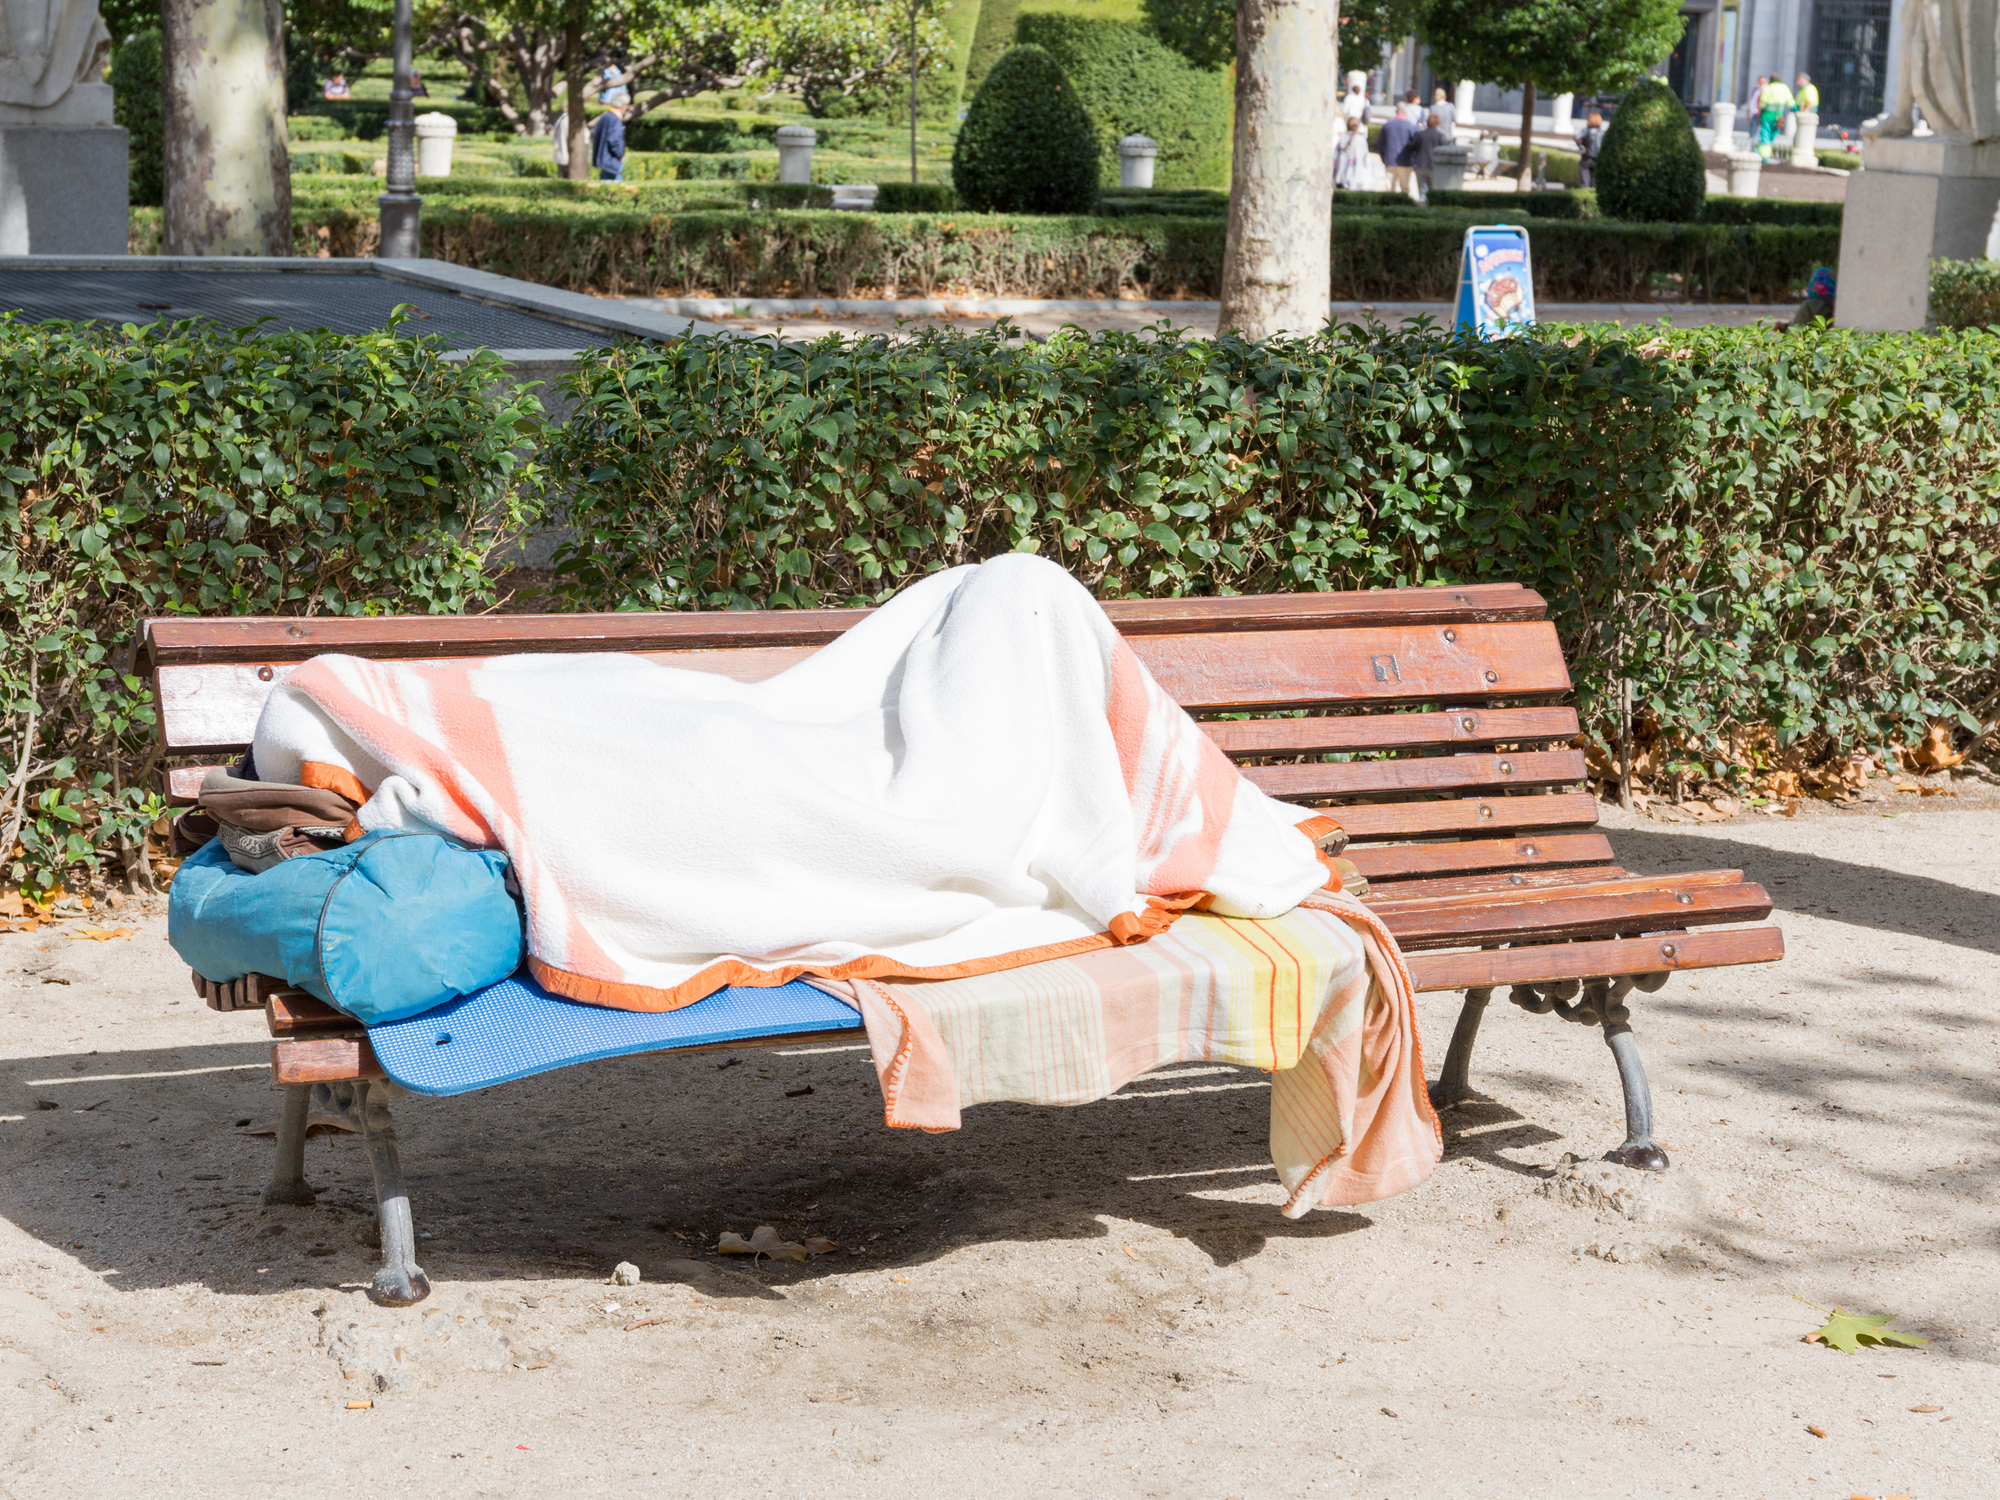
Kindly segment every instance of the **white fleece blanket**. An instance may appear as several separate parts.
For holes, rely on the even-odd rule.
[[[628,1009],[674,1009],[729,984],[776,984],[799,976],[957,978],[1153,936],[1191,905],[1229,916],[1276,917],[1327,880],[1309,834],[1333,826],[1263,796],[1160,689],[1087,592],[1055,564],[1018,554],[924,578],[799,666],[752,684],[625,654],[531,655],[421,665],[319,656],[270,694],[254,739],[260,777],[340,790],[364,803],[351,831],[431,829],[510,855],[525,895],[531,968],[547,988],[578,1000]]]

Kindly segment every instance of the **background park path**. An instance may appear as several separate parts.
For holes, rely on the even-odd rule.
[[[1386,1204],[1283,1221],[1265,1150],[1266,1082],[1248,1070],[1179,1066],[1076,1111],[984,1105],[955,1136],[887,1131],[864,1050],[840,1049],[636,1059],[573,1069],[467,1098],[397,1106],[433,1300],[398,1314],[365,1303],[372,1193],[356,1141],[315,1141],[307,1159],[319,1207],[259,1209],[271,1148],[235,1126],[276,1116],[260,1018],[207,1013],[149,916],[129,941],[73,941],[62,927],[0,938],[0,1496],[545,1495],[584,1481],[655,1495],[1197,1496],[1800,1497],[1994,1495],[2000,1455],[2000,1263],[1994,1170],[2000,1135],[2000,814],[1987,799],[1673,827],[1607,813],[1620,862],[1639,870],[1740,865],[1774,891],[1791,950],[1783,965],[1680,977],[1633,1008],[1684,1203],[1640,1224],[1538,1195],[1565,1151],[1590,1160],[1619,1139],[1616,1077],[1597,1033],[1494,1004],[1473,1073],[1487,1101],[1447,1115],[1448,1155],[1431,1184]],[[1929,1347],[1848,1355],[1800,1340],[1820,1319],[1807,1303],[1894,1314]],[[768,1222],[789,1238],[830,1235],[841,1249],[803,1265],[720,1260],[703,1246]],[[1455,996],[1421,1003],[1433,1071],[1450,1030]],[[607,1284],[621,1259],[643,1268],[641,1286]]]

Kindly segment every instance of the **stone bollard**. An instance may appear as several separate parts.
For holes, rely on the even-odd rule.
[[[778,182],[804,184],[811,182],[812,160],[816,139],[815,129],[805,126],[790,125],[780,127],[776,133],[779,156]]]
[[[1796,115],[1796,130],[1790,160],[1791,166],[1817,169],[1820,165],[1816,152],[1816,141],[1820,119],[1816,112],[1800,111]]]
[[[1158,146],[1152,139],[1140,134],[1134,134],[1121,138],[1118,144],[1121,188],[1151,189],[1153,182]]]
[[[416,117],[415,126],[417,141],[417,175],[427,177],[450,177],[454,145],[457,127],[454,117],[440,112],[430,112]]]
[[[1459,191],[1464,188],[1467,166],[1472,155],[1471,147],[1459,145],[1447,145],[1434,148],[1432,191]]]
[[[1728,159],[1727,189],[1728,195],[1742,197],[1758,197],[1762,158],[1755,152],[1731,153]]]

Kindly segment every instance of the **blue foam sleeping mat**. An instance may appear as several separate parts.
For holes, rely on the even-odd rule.
[[[860,1015],[845,1003],[801,981],[765,988],[729,987],[681,1009],[656,1013],[622,1011],[576,1003],[551,994],[523,972],[420,1014],[368,1027],[368,1036],[376,1057],[391,1080],[414,1093],[438,1097],[459,1094],[575,1064],[610,1057],[753,1038],[846,1029],[861,1033]]]

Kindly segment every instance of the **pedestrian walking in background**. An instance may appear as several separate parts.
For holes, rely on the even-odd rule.
[[[1349,121],[1335,149],[1335,188],[1353,191],[1372,191],[1377,183],[1365,122],[1358,118]]]
[[[1579,182],[1581,187],[1588,188],[1594,187],[1594,168],[1602,147],[1605,130],[1602,114],[1592,110],[1587,117],[1584,131],[1575,139],[1579,152]]]
[[[1442,130],[1439,115],[1432,113],[1426,117],[1425,127],[1414,136],[1406,151],[1414,177],[1415,191],[1414,196],[1421,202],[1427,201],[1432,187],[1435,148],[1451,143]]]
[[[1404,159],[1416,132],[1413,123],[1400,110],[1383,124],[1380,139],[1380,152],[1386,171],[1390,190],[1416,196],[1412,169]]]
[[[1341,108],[1344,119],[1349,122],[1359,120],[1365,126],[1370,116],[1370,106],[1366,90],[1367,76],[1365,72],[1357,70],[1347,73],[1348,93],[1341,99]]]
[[[1434,90],[1434,99],[1429,113],[1440,122],[1439,127],[1449,142],[1455,138],[1455,106],[1447,96],[1446,90],[1442,86]]]
[[[606,107],[591,128],[591,165],[598,171],[600,180],[616,182],[622,180],[626,150],[626,134],[624,120],[629,96],[623,88],[608,90],[602,97],[606,100]]]
[[[1773,154],[1780,126],[1785,115],[1794,108],[1795,101],[1790,89],[1775,75],[1770,75],[1760,90],[1758,100],[1760,115],[1758,153],[1768,160]]]

